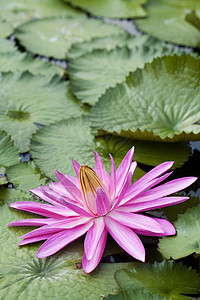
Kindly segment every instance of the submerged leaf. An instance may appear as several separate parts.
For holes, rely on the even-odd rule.
[[[171,46],[169,46],[151,37],[146,36],[130,37],[126,43],[128,47],[117,48],[109,52],[106,50],[97,50],[80,57],[69,60],[68,69],[69,67],[69,74],[71,82],[71,88],[74,94],[83,102],[93,105],[97,102],[99,97],[110,87],[114,87],[117,83],[121,83],[129,73],[130,71],[134,71],[138,68],[142,68],[146,62],[151,62],[153,58],[169,54],[173,54],[176,50]]]
[[[15,188],[20,189],[26,192],[31,189],[39,187],[40,185],[44,185],[47,183],[47,179],[42,175],[40,171],[35,165],[32,161],[31,162],[25,163],[20,162],[20,163],[10,167],[7,169],[6,173],[8,180],[14,184]]]
[[[145,0],[133,0],[129,3],[124,1],[125,0],[97,0],[93,1],[89,0],[69,0],[73,5],[81,8],[97,16],[115,18],[125,18],[136,17],[145,16],[145,11],[141,5],[147,1]]]
[[[188,209],[186,213],[179,215],[177,221],[173,222],[177,232],[177,235],[172,237],[165,237],[161,239],[159,244],[160,252],[162,253],[163,257],[168,258],[173,257],[171,258],[178,259],[187,256],[193,253],[200,255],[200,238],[199,234],[200,230],[200,221],[199,217],[200,213],[200,207],[196,207],[191,209]]]
[[[180,56],[174,55],[155,59],[151,64],[146,64],[143,70],[138,69],[127,77],[125,82],[117,85],[113,88],[108,89],[91,111],[91,120],[94,133],[108,132],[127,137],[138,139],[175,142],[180,141],[198,140],[200,137],[200,103],[199,99],[200,91],[199,79],[200,75],[200,60],[189,55]]]
[[[146,292],[150,292],[153,294],[160,294],[160,296],[169,298],[178,299],[183,299],[183,294],[189,295],[198,293],[198,287],[199,283],[198,274],[194,271],[192,269],[188,269],[180,263],[177,263],[164,261],[160,263],[148,264],[135,264],[133,269],[129,270],[120,270],[116,272],[115,278],[120,287],[123,291],[128,291],[132,290],[136,292],[142,291]]]
[[[71,94],[68,89],[68,84],[58,76],[53,77],[51,80],[43,76],[33,76],[28,73],[18,73],[14,74],[10,73],[1,73],[0,78],[0,95],[1,99],[0,106],[0,127],[8,133],[13,139],[15,144],[20,150],[20,152],[25,152],[29,150],[30,136],[37,131],[37,124],[47,125],[47,124],[73,116],[78,116],[82,114],[82,110],[79,104]]]
[[[135,22],[139,29],[147,33],[151,34],[159,39],[169,41],[178,44],[194,47],[200,47],[200,33],[198,29],[186,20],[186,16],[192,12],[192,10],[197,10],[195,11],[200,12],[200,2],[195,0],[172,0],[149,0],[146,6],[148,18],[144,19],[136,20]]]
[[[74,18],[73,17],[63,18],[49,18],[28,22],[18,27],[15,32],[16,37],[19,39],[20,43],[30,51],[38,54],[57,58],[62,59],[66,57],[67,50],[75,43],[84,41],[88,41],[96,37],[104,37],[112,35],[116,35],[120,34],[124,32],[124,30],[117,26],[112,25],[96,19],[90,19],[82,16]]]

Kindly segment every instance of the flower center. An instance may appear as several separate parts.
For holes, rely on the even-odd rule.
[[[95,202],[97,192],[97,188],[101,187],[104,191],[105,189],[105,187],[103,183],[94,170],[88,166],[81,166],[79,172],[79,180],[82,192],[83,197],[87,206],[90,210],[92,213],[96,214],[96,200]]]

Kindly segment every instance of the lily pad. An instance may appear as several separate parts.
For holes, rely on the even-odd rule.
[[[129,271],[127,270],[120,270],[115,273],[115,278],[120,287],[124,291],[131,291],[129,290],[138,291],[150,292],[153,294],[160,294],[160,296],[175,299],[183,299],[183,294],[187,295],[198,294],[198,287],[199,283],[198,274],[194,270],[187,268],[180,263],[177,263],[164,261],[160,263],[148,264],[135,264],[134,268]]]
[[[105,93],[106,89],[110,87],[114,87],[117,83],[121,83],[129,73],[130,71],[134,71],[138,68],[143,68],[146,62],[151,62],[156,57],[174,53],[175,51],[172,46],[168,46],[151,37],[145,38],[141,36],[131,38],[127,42],[127,47],[117,48],[109,52],[106,50],[97,50],[80,57],[69,60],[68,66],[72,92],[75,94],[78,99],[85,103],[89,103],[91,106],[95,104],[100,96]]]
[[[194,10],[200,13],[200,5],[199,1],[194,0],[190,1],[186,0],[181,1],[177,0],[172,1],[164,0],[149,0],[146,7],[148,18],[134,21],[139,29],[147,33],[151,34],[159,39],[169,41],[178,44],[194,47],[200,47],[200,33],[198,29],[186,20],[186,16]]]
[[[129,75],[124,83],[118,84],[113,88],[108,89],[91,111],[91,120],[94,134],[111,133],[123,136],[137,139],[174,142],[181,141],[198,140],[200,137],[200,126],[199,122],[200,118],[200,87],[199,83],[200,71],[200,60],[189,55],[180,56],[174,55],[172,56],[166,56],[156,59],[151,63],[145,65],[144,69],[139,69]]]
[[[9,136],[4,132],[0,131],[0,167],[4,167],[5,169],[3,170],[4,172],[7,166],[8,167],[18,163],[20,161],[19,152],[17,148],[15,147],[13,142]],[[1,170],[0,172],[1,174]]]
[[[3,72],[10,72],[8,71],[15,72],[19,71],[21,72],[28,71],[33,74],[38,74],[45,75],[51,77],[56,74],[61,75],[63,75],[64,71],[56,65],[54,65],[47,61],[42,60],[38,58],[34,58],[30,55],[25,53],[21,53],[16,51],[16,52],[5,53],[1,53],[0,60],[0,71]]]
[[[0,208],[0,225],[1,235],[0,233],[1,244],[6,246],[1,249],[0,263],[1,265],[1,281],[0,285],[1,293],[1,297],[6,300],[16,298],[25,299],[29,300],[36,299],[66,299],[66,295],[68,299],[81,299],[85,300],[90,298],[97,299],[102,295],[106,296],[109,293],[116,293],[118,288],[114,278],[114,272],[123,267],[128,267],[128,264],[100,264],[98,268],[90,275],[84,273],[83,268],[77,268],[77,263],[81,263],[83,252],[83,244],[78,241],[68,246],[61,252],[55,255],[45,259],[39,259],[35,257],[36,251],[39,244],[22,247],[17,246],[20,240],[19,236],[28,231],[24,228],[7,228],[6,224],[17,219],[30,217],[28,214],[22,213],[9,208],[8,205],[10,202],[4,194],[4,199]],[[21,191],[21,195],[17,194],[18,202],[24,195]]]
[[[2,38],[0,38],[0,53],[10,53],[17,52],[17,49],[12,41]]]
[[[39,20],[35,20],[24,24],[18,27],[15,32],[15,36],[19,39],[20,43],[30,51],[41,55],[48,56],[61,59],[65,58],[68,50],[74,43],[90,40],[96,37],[104,37],[112,35],[116,35],[120,34],[124,32],[124,30],[117,26],[112,25],[96,19],[91,19],[84,17],[70,17],[66,18],[46,18]]]
[[[139,292],[137,291],[135,292],[131,290],[132,291],[123,291],[116,295],[110,295],[105,299],[112,300],[136,300],[134,299],[141,300],[169,300],[169,298],[168,297],[164,297],[164,298],[159,295],[154,295],[149,292],[139,291]],[[183,297],[182,300],[184,300]]]
[[[193,253],[200,255],[200,238],[199,234],[200,228],[200,221],[199,217],[200,213],[200,207],[195,207],[187,210],[187,212],[179,216],[177,220],[174,224],[177,232],[177,235],[173,237],[165,237],[161,239],[159,245],[160,251],[165,258],[169,258],[171,257],[175,259],[181,258],[189,255]]]
[[[25,152],[29,150],[29,146],[31,135],[38,130],[37,124],[47,125],[56,121],[59,120],[68,118],[72,116],[78,116],[82,114],[82,110],[78,102],[71,94],[68,89],[68,84],[58,76],[53,77],[51,80],[43,76],[33,76],[29,73],[1,73],[0,80],[0,127],[10,135],[14,141],[15,146],[19,148],[20,152]]]
[[[1,6],[0,14],[3,18],[10,22],[14,27],[16,27],[23,23],[36,18],[37,19],[48,17],[61,16],[59,17],[68,16],[78,16],[82,14],[79,10],[75,9],[66,3],[60,0],[30,0],[26,1],[22,0],[0,0],[0,8]]]
[[[141,17],[146,15],[145,11],[141,5],[147,1],[145,0],[132,0],[131,2],[127,2],[123,0],[95,0],[97,1],[89,0],[70,0],[70,3],[85,10],[94,15],[103,17],[118,18],[126,18],[137,17]]]
[[[4,38],[10,36],[12,33],[14,29],[13,28],[9,23],[4,20],[1,20],[0,18],[0,38]]]
[[[53,170],[57,169],[62,173],[75,175],[72,163],[72,159],[77,160],[80,164],[94,167],[94,155],[93,151],[95,150],[99,151],[102,156],[103,162],[108,172],[110,172],[110,161],[107,149],[105,152],[105,147],[103,143],[101,144],[99,140],[95,143],[94,137],[91,133],[89,120],[85,117],[73,118],[56,123],[40,129],[32,138],[31,145],[31,155],[36,164],[45,175],[53,180],[57,180]],[[122,142],[122,150],[119,152],[117,147],[111,151],[115,158],[116,166],[118,166],[128,150],[126,146],[124,148]],[[144,171],[138,172],[134,178],[137,179],[143,175],[144,175]],[[126,144],[126,139],[123,143]]]
[[[12,166],[7,169],[6,174],[9,181],[13,183],[15,188],[20,189],[26,192],[31,189],[39,187],[40,185],[44,185],[47,183],[47,179],[41,173],[39,169],[35,166],[34,162],[30,161],[32,162],[25,163],[21,162],[18,164]]]

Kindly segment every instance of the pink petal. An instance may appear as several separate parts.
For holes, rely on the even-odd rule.
[[[121,247],[128,253],[137,259],[143,261],[144,263],[145,259],[145,250],[142,243],[137,235],[129,228],[115,221],[108,217],[106,217],[105,221],[107,230],[109,231],[112,236]]]
[[[106,171],[102,161],[99,155],[96,151],[94,151],[95,157],[95,169],[94,169],[98,176],[102,181],[105,185],[107,189],[109,188],[110,180],[109,174]]]
[[[72,162],[77,178],[78,179],[79,179],[79,175],[80,165],[78,162],[73,159],[72,158]]]
[[[37,242],[43,240],[45,240],[53,236],[53,234],[48,234],[44,235],[41,235],[36,237],[30,238],[24,240],[19,243],[19,246],[21,246],[31,243]]]
[[[156,222],[160,224],[160,225],[163,229],[164,230],[164,234],[161,235],[165,236],[170,235],[174,235],[176,234],[176,230],[174,226],[168,221],[164,219],[154,218],[153,218]]]
[[[66,217],[77,216],[77,213],[76,213],[67,207],[64,208],[60,207],[56,207],[52,205],[44,204],[30,201],[26,201],[24,202],[16,202],[9,205],[10,207],[30,212],[48,217],[53,218],[61,218]]]
[[[96,216],[86,208],[82,208],[79,206],[69,202],[65,205],[67,205],[67,207],[76,213],[82,216],[91,218],[92,217]]]
[[[115,196],[116,192],[116,178],[115,163],[113,158],[110,153],[111,165],[111,172],[110,185],[109,190],[112,200]]]
[[[154,209],[168,206],[177,204],[183,202],[188,199],[190,198],[186,197],[179,197],[173,196],[175,197],[165,197],[142,203],[126,204],[117,208],[118,211],[131,212],[140,212]]]
[[[65,176],[56,170],[55,169],[55,173],[61,184],[62,184],[68,194],[69,193],[71,195],[72,199],[74,199],[78,202],[82,202],[82,198],[81,191]]]
[[[162,185],[150,190],[145,192],[131,200],[127,203],[138,203],[142,202],[151,201],[155,199],[161,198],[161,197],[169,195],[181,190],[191,185],[197,178],[195,177],[184,177],[182,178],[176,179],[168,182]]]
[[[47,194],[40,186],[39,188],[31,189],[30,192],[31,192],[40,198],[51,204],[55,205],[56,206],[65,206],[64,201],[64,200],[59,197],[55,197],[54,199],[48,195]]]
[[[56,219],[44,218],[39,218],[37,219],[24,219],[16,221],[10,222],[12,223],[7,224],[7,226],[40,226],[50,224],[53,222],[56,222]]]
[[[107,196],[107,195],[101,188],[97,188],[96,202],[96,207],[98,216],[101,216],[106,214],[110,209],[110,201]]]
[[[113,220],[114,220],[119,223],[131,228],[141,230],[149,230],[150,232],[159,233],[159,234],[164,233],[164,231],[160,225],[152,218],[143,215],[125,212],[120,212],[116,210],[115,210],[111,212],[107,215]]]
[[[46,257],[51,255],[57,252],[63,248],[67,245],[75,240],[87,232],[92,225],[93,223],[92,221],[85,224],[71,229],[67,229],[54,235],[47,240],[40,248],[38,251],[36,256],[39,258]]]
[[[120,193],[118,198],[117,199],[115,203],[113,203],[113,208],[118,207],[116,206],[120,205],[123,200],[125,193],[126,195],[127,190],[129,187],[131,183],[133,173],[132,175],[132,171],[131,173],[130,171],[127,177],[127,179]]]
[[[81,217],[74,217],[70,218],[66,218],[65,220],[58,221],[53,223],[34,230],[20,237],[23,238],[30,238],[41,235],[53,233],[61,231],[65,229],[74,228],[77,226],[87,223],[90,219]]]
[[[116,195],[118,195],[122,188],[129,172],[130,168],[132,164],[133,157],[134,151],[134,147],[132,147],[127,153],[117,170],[116,175]]]
[[[94,220],[93,226],[88,230],[84,243],[84,246],[85,254],[88,260],[90,260],[95,254],[96,249],[100,239],[105,227],[105,222],[104,218],[100,217],[95,219]]]
[[[84,253],[83,258],[82,262],[83,268],[86,273],[89,273],[93,271],[99,263],[103,254],[106,243],[107,231],[105,228],[101,236],[97,245],[96,250],[93,257],[92,257],[89,261]]]

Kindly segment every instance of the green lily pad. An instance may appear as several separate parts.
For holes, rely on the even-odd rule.
[[[89,120],[85,117],[73,118],[56,123],[40,129],[32,138],[31,145],[31,155],[36,164],[47,177],[57,180],[53,170],[57,169],[62,173],[75,175],[72,163],[72,159],[77,160],[82,165],[87,164],[93,168],[95,160],[93,151],[95,150],[99,151],[102,156],[102,159],[108,172],[110,172],[110,161],[107,150],[104,152],[105,146],[99,142],[99,138],[96,144],[94,138],[94,137],[91,133]],[[117,167],[128,150],[127,147],[124,147],[122,142],[122,151],[118,152],[116,147],[116,152],[112,150],[111,152],[114,156]],[[139,172],[135,174],[135,179],[144,175],[143,171]]]
[[[143,68],[146,62],[151,62],[156,57],[162,56],[166,54],[171,54],[175,52],[174,48],[166,45],[153,38],[149,37],[137,36],[139,37],[133,37],[127,41],[127,47],[117,48],[109,52],[106,50],[97,50],[80,57],[69,60],[68,66],[72,92],[75,94],[78,99],[85,103],[88,103],[93,106],[98,100],[101,95],[105,93],[106,89],[110,87],[114,87],[117,83],[121,83],[129,73],[130,71],[134,71],[138,68]]]
[[[11,23],[15,27],[16,27],[23,23],[36,18],[37,19],[48,17],[61,16],[59,17],[68,16],[78,16],[82,14],[80,11],[75,9],[69,5],[60,0],[30,0],[26,1],[22,0],[0,0],[0,5],[1,9],[0,11],[0,15]]]
[[[34,59],[31,55],[25,53],[15,52],[11,52],[9,53],[1,53],[0,60],[0,71],[3,72],[10,72],[8,71],[15,72],[19,71],[21,72],[28,71],[33,74],[38,74],[45,75],[51,77],[56,74],[61,75],[64,73],[63,69],[59,68],[58,66],[54,65],[47,61],[42,60],[37,58]]]
[[[187,268],[180,263],[177,263],[164,261],[160,263],[148,264],[143,264],[139,263],[132,269],[130,271],[126,270],[120,270],[115,273],[115,278],[120,287],[124,291],[128,291],[132,290],[136,292],[141,290],[145,292],[150,292],[153,294],[160,294],[160,296],[175,299],[183,299],[183,294],[190,295],[194,294],[198,294],[198,289],[199,281],[198,274],[192,269]]]
[[[19,150],[15,147],[13,142],[9,136],[4,132],[0,131],[0,167],[4,167],[5,168],[2,173],[4,173],[7,166],[8,167],[18,163],[20,161],[19,154]],[[0,172],[1,174],[1,170]]]
[[[109,161],[109,155],[110,153],[119,165],[119,163],[123,156],[130,148],[135,147],[134,155],[133,159],[137,162],[151,166],[156,166],[161,163],[165,161],[174,161],[173,169],[174,168],[180,167],[184,162],[188,160],[190,153],[190,147],[185,144],[179,143],[173,143],[175,144],[167,143],[159,143],[143,141],[136,140],[123,138],[118,136],[110,135],[104,135],[106,136],[97,137],[95,140],[97,150],[100,155]]]
[[[30,139],[32,134],[37,131],[37,123],[46,125],[54,122],[63,119],[73,116],[78,116],[82,114],[82,110],[79,104],[71,94],[68,89],[68,84],[58,76],[53,77],[51,80],[43,76],[33,76],[29,73],[1,73],[0,80],[0,127],[8,133],[14,141],[15,146],[18,147],[21,152],[25,152],[29,150]]]
[[[200,228],[200,221],[199,217],[200,213],[200,207],[196,207],[191,209],[188,209],[186,213],[179,215],[178,219],[174,223],[177,233],[177,235],[173,237],[165,237],[161,239],[159,245],[160,251],[165,258],[169,258],[171,257],[175,259],[181,258],[189,255],[193,253],[200,255],[200,238],[199,234]]]
[[[35,257],[36,252],[38,248],[38,243],[32,245],[19,248],[17,245],[21,239],[18,237],[27,232],[27,228],[16,227],[14,228],[5,226],[8,222],[14,221],[20,218],[30,218],[30,214],[19,212],[8,207],[8,204],[14,201],[25,200],[26,194],[18,191],[12,192],[3,190],[3,196],[0,192],[1,203],[0,212],[0,225],[1,235],[0,233],[1,244],[6,246],[1,249],[0,263],[1,267],[1,280],[0,285],[1,293],[1,297],[6,300],[21,298],[29,300],[36,299],[81,299],[85,300],[90,298],[97,299],[102,295],[106,296],[110,293],[116,293],[118,289],[117,285],[114,279],[114,272],[121,268],[130,266],[127,264],[100,264],[98,268],[91,274],[85,274],[81,267],[81,263],[83,252],[83,243],[78,240],[64,249],[57,254],[45,259],[39,259]],[[12,193],[12,200],[8,200],[11,198]]]
[[[21,162],[20,163],[10,167],[7,169],[6,173],[8,180],[14,184],[15,188],[20,189],[26,192],[31,189],[39,187],[40,185],[44,185],[47,183],[47,179],[41,173],[39,169],[35,166],[34,162],[30,161],[32,162],[25,163]]]
[[[190,1],[186,0],[179,1],[179,0],[170,1],[166,0],[149,0],[146,7],[148,18],[134,21],[139,29],[147,33],[151,34],[159,39],[169,41],[178,44],[194,47],[200,47],[200,33],[198,29],[186,20],[186,16],[194,10],[194,9],[198,12],[200,12],[200,5],[199,1],[194,0]]]
[[[110,295],[105,299],[112,300],[146,300],[167,300],[170,298],[164,297],[164,298],[159,295],[154,295],[148,292],[140,291],[135,292],[133,291],[121,291],[119,294],[115,295]],[[183,298],[182,300],[184,300]]]
[[[5,21],[0,19],[0,38],[4,38],[10,36],[12,33],[14,29],[13,28],[9,23]]]
[[[17,49],[12,41],[2,38],[0,38],[0,53],[12,53],[17,52]]]
[[[195,10],[192,11],[188,14],[185,16],[185,20],[191,24],[195,27],[200,31],[200,19],[198,15],[197,15]]]
[[[175,142],[180,141],[199,140],[200,136],[200,98],[199,100],[200,90],[199,80],[200,72],[200,60],[189,55],[180,56],[174,55],[172,56],[166,56],[156,59],[151,63],[145,65],[144,69],[139,69],[129,75],[124,83],[118,84],[113,88],[108,89],[91,110],[91,121],[94,134],[111,133],[131,138],[147,140]]]
[[[83,9],[94,15],[103,17],[118,18],[124,18],[139,17],[144,16],[146,15],[145,11],[141,5],[147,1],[145,0],[133,0],[133,1],[129,3],[123,0],[94,0],[96,1],[88,0],[70,0],[70,3]]]
[[[96,37],[104,37],[112,35],[116,35],[120,34],[124,32],[124,30],[117,26],[112,25],[96,19],[91,19],[84,17],[70,17],[66,18],[49,18],[28,22],[18,27],[15,32],[15,36],[19,39],[20,43],[30,51],[38,54],[52,57],[61,59],[65,58],[68,50],[74,43],[90,40]]]
[[[125,32],[118,35],[115,35],[106,37],[94,38],[89,41],[76,43],[71,46],[67,53],[67,57],[70,59],[73,59],[83,55],[87,53],[91,53],[93,50],[104,49],[108,51],[109,51],[116,48],[117,47],[125,47],[130,39],[130,36]]]
[[[197,206],[198,204],[199,206],[200,201],[199,197],[193,196],[189,195],[186,195],[190,198],[188,200],[176,205],[166,207],[162,208],[163,211],[165,215],[170,222],[173,222],[177,220],[179,214],[184,214],[187,210],[188,208],[192,208]]]

